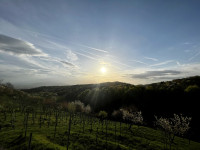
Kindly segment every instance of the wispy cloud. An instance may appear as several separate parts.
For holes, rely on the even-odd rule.
[[[141,61],[135,60],[129,60],[129,61],[138,63],[146,65],[148,65],[148,64]]]
[[[197,52],[197,53],[188,59],[188,61],[190,61],[194,59],[195,58],[200,55],[200,51]]]
[[[158,77],[169,76],[181,74],[181,72],[180,71],[170,70],[163,70],[159,71],[147,71],[143,73],[138,74],[134,74],[130,75],[133,77],[131,78],[136,78],[145,79]]]
[[[92,47],[86,45],[74,43],[75,44],[89,49],[94,50],[100,52],[107,53],[109,52],[105,50]]]
[[[51,68],[49,67],[48,67],[42,64],[42,63],[36,60],[38,59],[30,56],[25,56],[22,55],[18,56],[14,56],[21,60],[25,62],[23,63],[26,63],[30,65],[34,68],[36,67],[38,69],[46,69],[44,70],[49,69]]]
[[[45,39],[45,41],[51,45],[52,46],[56,48],[63,49],[69,49],[67,47],[61,44],[54,42],[50,40]]]
[[[131,68],[134,67],[127,64],[123,63],[119,61],[113,60],[110,61],[113,62],[117,64]]]
[[[93,57],[90,56],[82,53],[76,52],[75,53],[77,54],[84,57],[97,61],[95,60],[99,60],[97,58]]]
[[[71,63],[64,61],[59,61],[62,63],[66,64],[66,65],[74,67],[75,65]]]
[[[3,52],[4,52],[16,55],[24,55],[41,56],[46,56],[48,55],[44,53],[39,49],[37,48],[31,43],[17,39],[7,36],[0,34],[0,51]]]
[[[71,61],[71,62],[69,62],[56,57],[53,57],[45,53],[41,50],[35,47],[32,43],[17,39],[8,36],[2,35],[0,33],[0,51],[5,53],[13,55],[19,58],[20,59],[25,61],[29,63],[37,66],[41,68],[47,68],[45,67],[34,59],[34,57],[37,57],[42,60],[49,61],[55,61],[63,64],[63,63],[68,65],[69,66],[76,66],[72,62],[78,60],[78,59],[77,55],[70,50],[66,50],[66,54],[67,60]],[[58,47],[63,48],[67,48],[59,44],[53,43]]]
[[[93,54],[89,52],[87,52],[83,50],[80,51],[84,51],[82,52],[87,53],[85,54],[78,52],[74,52],[79,55],[90,59],[95,61],[95,62],[99,61],[97,62],[102,62],[105,58],[106,60],[106,57],[97,55],[95,54]],[[131,68],[133,67],[129,65],[121,62],[118,60],[117,61],[117,57],[112,56],[114,57],[110,58],[111,55],[109,55],[109,58],[107,58],[110,65],[110,66],[117,67],[117,65],[124,66]],[[116,65],[111,65],[113,64],[118,64]]]
[[[149,57],[143,57],[146,59],[154,61],[158,61],[158,59]]]
[[[54,62],[54,66],[56,62],[57,63],[60,63],[69,66],[67,67],[80,68],[72,62],[70,62],[66,60],[61,59],[56,57],[48,56],[50,57],[39,57],[39,59],[49,62]]]
[[[77,55],[73,52],[71,50],[67,50],[66,53],[67,59],[73,62],[73,61],[77,61],[78,59]]]
[[[160,66],[170,64],[168,63],[176,62],[173,60],[168,60],[166,61],[155,64],[149,66],[153,67]]]

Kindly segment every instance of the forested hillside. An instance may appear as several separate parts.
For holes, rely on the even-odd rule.
[[[134,85],[123,83],[118,82],[97,84],[79,85],[69,86],[60,86],[42,87],[31,89],[27,89],[23,91],[48,98],[52,96],[56,96],[58,102],[70,101],[79,100],[87,105],[88,103],[91,107],[93,112],[97,112],[101,110],[105,110],[110,114],[115,110],[117,110],[121,108],[128,107],[136,111],[138,110],[143,112],[145,121],[147,125],[151,126],[153,125],[154,115],[163,116],[171,116],[175,113],[181,113],[192,117],[192,130],[191,135],[193,139],[199,140],[199,136],[200,132],[199,127],[200,125],[198,120],[200,112],[198,106],[200,94],[200,76],[196,76],[192,77],[170,81],[156,83],[145,85]]]

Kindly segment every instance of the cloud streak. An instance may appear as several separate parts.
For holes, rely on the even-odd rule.
[[[20,59],[25,61],[40,68],[46,69],[47,67],[41,64],[37,61],[36,62],[36,58],[40,58],[40,60],[51,61],[53,61],[70,66],[71,67],[75,67],[76,65],[67,61],[60,59],[56,57],[53,57],[43,52],[39,49],[37,48],[31,43],[21,40],[4,35],[0,34],[0,52],[4,52],[4,53],[13,55],[19,58]],[[78,59],[77,55],[70,50],[67,50],[66,54],[67,58],[67,60],[74,62],[74,61],[78,60]],[[49,69],[51,67],[48,67],[48,68]],[[48,64],[46,65],[50,66]]]
[[[146,59],[154,61],[158,61],[158,59],[149,57],[143,57]]]
[[[85,47],[85,48],[91,49],[91,50],[94,50],[99,52],[108,53],[108,51],[102,49],[94,48],[94,47],[87,46],[82,44],[76,44],[76,45],[79,45],[79,46]],[[75,44],[75,43],[74,43]]]
[[[200,56],[200,51],[198,52],[193,56],[188,59],[188,61],[190,61],[197,57],[199,54]]]
[[[146,79],[158,77],[164,77],[169,76],[178,75],[182,73],[181,71],[169,70],[163,70],[161,71],[147,71],[143,73],[137,74],[132,74],[131,77],[133,78]]]
[[[132,62],[140,63],[141,64],[148,65],[148,64],[141,61],[135,60],[129,60]]]
[[[77,54],[84,57],[97,61],[98,59],[90,56],[88,55],[83,54],[78,52],[74,52]]]
[[[33,44],[22,40],[17,39],[7,36],[0,34],[0,51],[3,52],[15,55],[23,55],[40,56],[47,56],[47,54],[43,53],[40,49],[36,48]]]
[[[59,61],[62,63],[69,66],[74,67],[75,67],[75,65],[71,63],[64,61]]]
[[[152,67],[160,66],[164,65],[174,62],[174,60],[169,60],[159,63],[151,65],[149,66]]]

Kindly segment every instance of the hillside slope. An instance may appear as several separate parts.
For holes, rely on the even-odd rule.
[[[199,140],[199,136],[200,132],[199,128],[200,124],[198,120],[200,112],[198,103],[200,95],[200,77],[198,76],[191,77],[182,79],[177,79],[172,81],[162,82],[145,85],[133,85],[124,83],[116,82],[97,84],[80,85],[68,86],[60,86],[42,87],[31,89],[23,90],[26,92],[30,93],[44,96],[53,94],[57,96],[57,100],[60,102],[65,101],[69,101],[80,100],[86,104],[90,104],[94,112],[97,112],[101,110],[105,110],[111,114],[113,111],[118,109],[122,107],[131,107],[135,110],[141,110],[144,115],[146,123],[151,126],[153,125],[154,115],[163,116],[170,116],[174,113],[181,113],[192,117],[192,130],[191,135],[194,139]]]

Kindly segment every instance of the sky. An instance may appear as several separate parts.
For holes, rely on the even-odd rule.
[[[200,0],[124,0],[39,0],[0,0],[0,79],[4,82],[10,82],[17,88],[29,88],[41,86],[83,84],[119,81],[134,84],[145,84],[182,78],[191,76],[200,75],[200,8]]]

